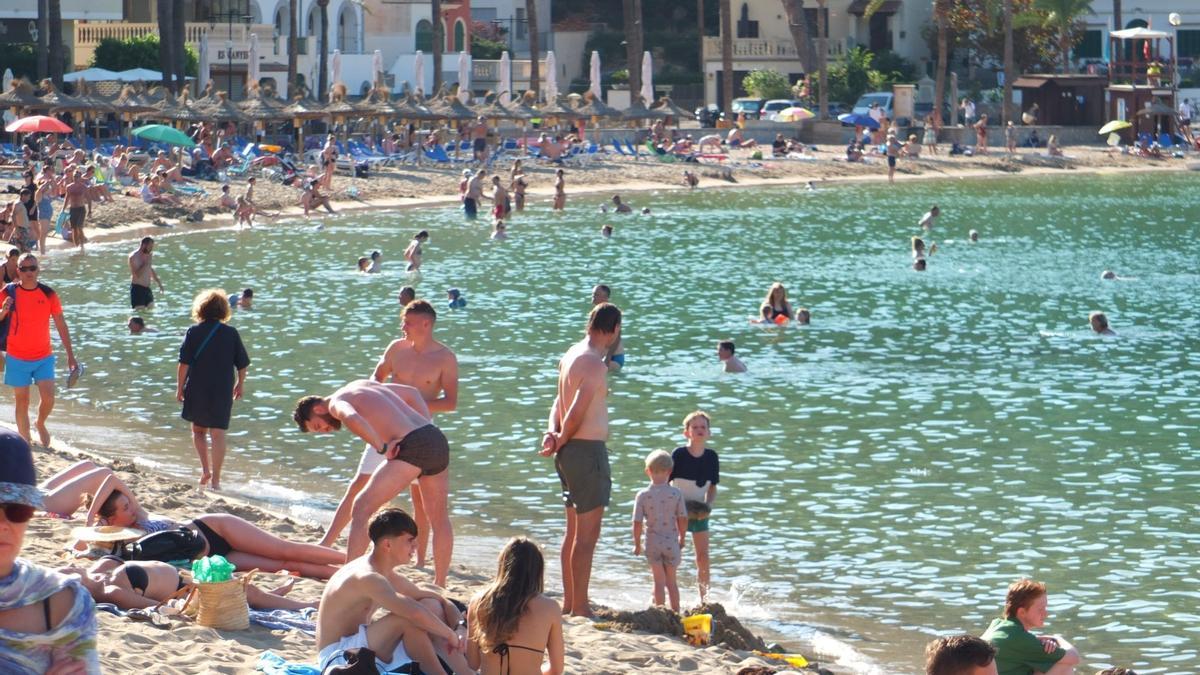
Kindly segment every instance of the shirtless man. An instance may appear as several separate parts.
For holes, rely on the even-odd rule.
[[[625,354],[622,341],[619,336],[614,343],[605,351],[604,361],[608,370],[614,372],[622,369],[625,361]],[[593,288],[591,297],[593,306],[610,302],[611,292],[610,287],[604,284],[598,284]],[[607,236],[611,236],[611,226],[605,226],[610,229]]]
[[[425,508],[431,522],[444,524],[444,532],[449,533],[447,508],[449,447],[445,436],[430,420],[430,412],[419,390],[411,386],[356,379],[326,397],[306,396],[297,403],[293,418],[302,431],[324,433],[337,431],[344,425],[386,458],[374,471],[361,492],[354,498],[351,510],[347,550],[347,562],[360,556],[367,551],[367,522],[373,514],[415,480],[419,482]],[[435,529],[433,540],[435,581],[444,585],[449,568],[453,542],[443,541]]]
[[[501,183],[501,178],[498,174],[492,177],[492,194],[489,198],[493,203],[493,214],[494,220],[498,221],[507,217],[511,211],[511,204],[508,191]]]
[[[154,304],[154,296],[150,286],[151,280],[157,284],[160,292],[165,292],[158,276],[152,265],[152,259],[155,242],[152,237],[147,236],[141,240],[139,248],[129,255],[128,259],[131,275],[130,298],[132,309],[148,308]]]
[[[480,115],[470,129],[470,136],[472,140],[474,157],[475,161],[485,161],[488,155],[487,140],[487,125],[483,117]]]
[[[404,259],[408,261],[407,271],[412,272],[418,271],[422,262],[422,244],[428,240],[429,236],[427,230],[422,230],[416,234],[406,249],[403,254]]]
[[[477,214],[478,206],[483,196],[483,178],[486,174],[485,169],[480,168],[467,182],[466,191],[463,198],[463,207],[465,215],[469,219],[475,219]]]
[[[619,195],[613,195],[612,202],[614,205],[614,209],[615,213],[632,213],[632,209],[628,204],[624,203]]]
[[[345,665],[345,650],[368,647],[375,653],[377,666],[382,673],[416,660],[423,672],[446,675],[437,658],[439,653],[457,673],[474,673],[465,662],[465,623],[456,607],[434,593],[423,591],[395,571],[396,567],[408,563],[417,531],[416,524],[400,509],[387,509],[374,515],[368,527],[369,537],[373,544],[369,554],[354,559],[335,573],[327,583],[319,604],[317,634],[318,664],[323,671],[331,665]],[[386,614],[372,621],[378,608],[387,610]]]
[[[68,212],[70,225],[72,232],[72,240],[83,252],[86,239],[84,232],[84,220],[91,203],[88,193],[88,184],[82,179],[79,168],[72,168],[69,173],[65,190],[65,197],[63,209]]]
[[[431,413],[452,412],[457,406],[458,382],[458,367],[456,357],[450,349],[432,337],[437,312],[428,301],[410,301],[401,314],[402,339],[395,340],[388,346],[373,372],[372,379],[378,382],[392,382],[417,388]],[[380,464],[384,463],[384,457],[367,445],[358,467],[358,473],[349,486],[321,543],[331,547],[349,519],[354,500]],[[425,565],[425,551],[429,536],[426,525],[432,528],[436,542],[447,549],[442,556],[435,555],[435,559],[450,560],[453,544],[453,533],[448,514],[444,522],[429,523],[418,482],[411,485],[415,519],[423,528],[417,538],[417,567]],[[436,582],[444,586],[446,569],[435,572]]]
[[[620,336],[621,312],[614,304],[602,303],[594,307],[589,315],[586,337],[568,349],[560,362],[557,394],[550,411],[548,431],[543,435],[541,456],[555,456],[555,467],[561,482],[567,522],[561,553],[564,613],[589,618],[592,614],[588,599],[588,589],[595,547],[599,537],[603,514],[611,495],[611,473],[606,442],[608,435],[607,387],[604,354]]]
[[[735,373],[740,373],[748,371],[745,365],[735,354],[736,349],[735,344],[732,340],[719,341],[717,353],[719,360],[722,364],[724,372]]]

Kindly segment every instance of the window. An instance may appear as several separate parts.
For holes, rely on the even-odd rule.
[[[1200,58],[1200,30],[1192,29],[1186,30],[1178,30],[1178,43],[1179,53],[1181,57],[1197,59],[1195,58]]]
[[[471,17],[473,21],[478,21],[488,23],[492,22],[498,18],[498,10],[495,8],[479,8],[471,7]]]
[[[526,40],[528,28],[525,8],[518,7],[516,10],[516,39],[521,40]]]
[[[758,21],[751,21],[749,18],[749,9],[747,3],[743,3],[741,7],[740,17],[736,25],[736,36],[739,38],[759,38]]]
[[[1085,31],[1083,38],[1076,46],[1073,50],[1073,56],[1077,59],[1098,59],[1102,58],[1102,49],[1103,31],[1098,29]]]
[[[455,21],[454,30],[454,41],[453,52],[459,52],[465,50],[465,23],[461,20]]]
[[[809,38],[818,38],[818,10],[815,8],[805,8],[804,12]],[[829,37],[829,13],[828,8],[821,10],[825,23],[825,38]]]
[[[417,24],[415,34],[415,49],[427,53],[432,53],[433,39],[432,23],[427,20],[420,20]]]

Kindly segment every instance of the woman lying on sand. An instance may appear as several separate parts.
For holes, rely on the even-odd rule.
[[[543,595],[544,558],[537,545],[526,538],[513,538],[501,552],[495,580],[472,601],[468,611],[470,641],[467,650],[468,663],[473,668],[481,668],[480,675],[489,675],[512,672],[557,675],[563,673],[564,663],[561,610],[557,602]],[[548,662],[543,665],[543,654],[548,654]]]
[[[168,519],[151,517],[139,503],[131,491],[111,469],[84,461],[72,466],[49,479],[43,488],[47,492],[44,502],[46,511],[68,518],[83,505],[88,495],[93,495],[87,521],[88,526],[95,524],[137,528],[149,533],[183,526],[196,531],[205,539],[206,545],[200,556],[223,555],[240,570],[258,569],[267,572],[290,570],[309,577],[328,579],[345,560],[345,554],[329,547],[287,541],[265,531],[239,517],[228,514],[209,514],[181,523]]]
[[[156,561],[123,561],[115,556],[106,556],[86,567],[70,566],[58,569],[61,574],[78,579],[96,601],[113,603],[123,610],[153,608],[173,595],[186,584],[177,569],[170,564]],[[263,610],[287,609],[296,610],[317,606],[318,602],[302,602],[283,597],[294,586],[294,580],[289,580],[286,584],[267,592],[253,585],[246,585],[247,602],[252,609]]]

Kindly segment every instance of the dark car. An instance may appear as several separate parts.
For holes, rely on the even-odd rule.
[[[721,118],[721,111],[719,106],[713,102],[705,106],[695,109],[695,114],[698,121],[702,128],[711,128],[716,126],[717,120]]]

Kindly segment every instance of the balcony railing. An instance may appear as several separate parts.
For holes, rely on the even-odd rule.
[[[758,38],[737,38],[732,41],[732,50],[734,59],[779,60],[793,61],[800,59],[794,42],[790,39]],[[705,36],[703,45],[705,61],[719,60],[721,56],[721,38],[717,36]],[[846,38],[832,38],[826,38],[828,57],[839,58],[846,52]]]
[[[207,23],[190,22],[185,25],[185,40],[191,46],[198,48],[201,36],[207,33],[210,49],[224,48],[226,43],[232,42],[235,50],[248,50],[250,33],[257,34],[261,53],[266,54],[274,50],[274,26],[269,24],[216,24],[211,26]],[[74,25],[74,64],[86,68],[95,49],[103,39],[110,38],[120,40],[125,40],[158,33],[157,23],[91,22],[77,21]],[[286,54],[286,39],[281,37],[279,49]]]
[[[498,84],[501,76],[500,61],[496,60],[472,60],[472,83],[482,85],[483,83]],[[531,75],[531,60],[513,59],[511,63],[512,78],[514,85],[518,82],[529,82]],[[539,76],[544,80],[546,76],[545,60],[540,60]]]

